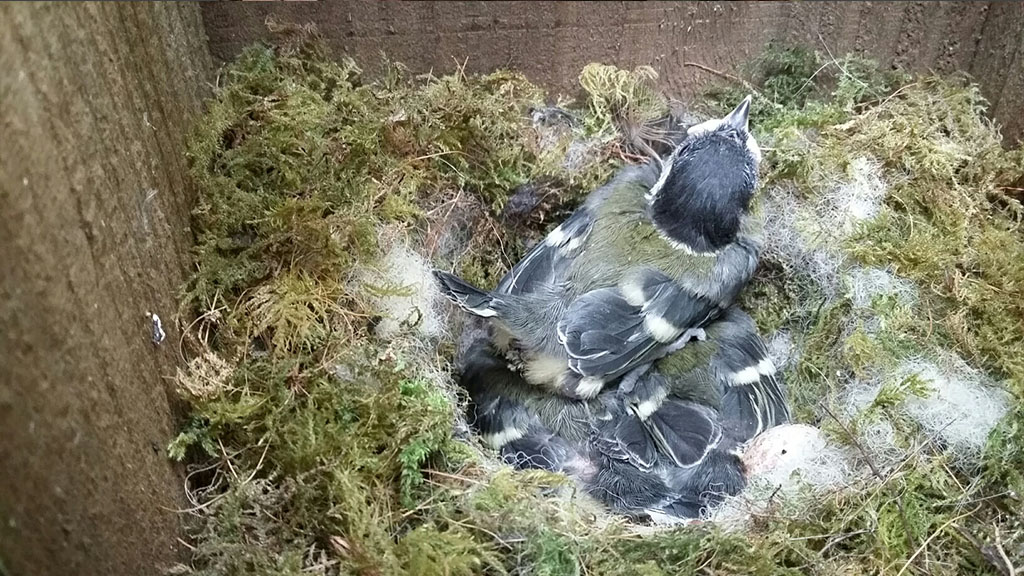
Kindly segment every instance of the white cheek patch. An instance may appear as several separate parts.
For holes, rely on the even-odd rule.
[[[658,193],[663,187],[669,176],[678,154],[679,148],[677,147],[670,155],[667,159],[661,162],[661,172],[658,180],[645,195],[645,199],[650,202]]]
[[[681,331],[667,320],[661,317],[652,314],[644,316],[644,326],[654,339],[661,343],[665,343],[673,341],[680,335]]]
[[[748,151],[753,157],[755,159],[755,163],[760,163],[762,156],[761,151],[756,141],[752,135],[748,133],[746,144]]]
[[[719,129],[723,123],[723,119],[710,119],[693,126],[687,129],[687,137],[699,137],[715,131]]]

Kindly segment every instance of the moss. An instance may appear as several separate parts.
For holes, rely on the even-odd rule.
[[[311,28],[274,27],[287,36],[279,45],[249,47],[229,68],[188,148],[192,174],[202,192],[194,216],[196,271],[184,292],[183,311],[196,317],[185,340],[196,356],[179,375],[180,389],[193,405],[187,425],[169,447],[170,457],[194,463],[188,489],[197,504],[192,572],[203,574],[295,574],[307,572],[369,574],[504,574],[506,560],[492,534],[505,529],[509,511],[553,510],[547,491],[564,489],[565,478],[545,476],[490,481],[472,497],[460,482],[481,482],[474,450],[452,438],[456,408],[441,374],[451,347],[432,348],[398,338],[383,342],[373,336],[374,303],[382,291],[402,291],[402,287],[378,287],[355,281],[360,269],[377,263],[384,227],[399,227],[416,242],[427,241],[461,203],[483,208],[469,254],[459,257],[464,268],[481,267],[481,284],[494,282],[524,247],[509,234],[533,227],[539,234],[548,223],[507,223],[500,214],[510,192],[530,180],[548,182],[545,211],[568,210],[587,187],[609,173],[610,157],[600,149],[570,167],[556,158],[567,150],[568,139],[545,147],[527,112],[543,104],[543,93],[518,74],[503,71],[483,76],[412,77],[399,65],[386,61],[384,78],[368,82],[351,59],[334,60]],[[519,527],[537,537],[513,545],[540,571],[559,575],[578,561],[562,536],[540,518]]]
[[[632,70],[621,69],[610,65],[591,63],[584,67],[579,76],[579,83],[588,95],[590,113],[586,119],[586,127],[590,133],[609,138],[624,134],[630,137],[633,130],[640,131],[650,127],[666,116],[668,109],[666,98],[652,85],[659,75],[652,67],[642,66]]]
[[[527,113],[544,105],[545,94],[516,73],[412,77],[399,64],[384,62],[381,79],[368,81],[353,61],[334,59],[305,27],[278,45],[252,47],[228,68],[190,147],[190,162],[202,195],[194,219],[196,272],[185,290],[184,310],[196,318],[185,339],[194,358],[178,377],[192,414],[168,452],[190,464],[189,493],[195,502],[193,574],[678,574],[899,573],[995,573],[980,549],[961,535],[1010,525],[983,500],[990,490],[1022,489],[1024,416],[1016,409],[990,438],[980,484],[948,464],[938,452],[921,448],[881,482],[852,479],[854,486],[794,510],[772,505],[748,535],[700,525],[641,535],[623,521],[605,517],[560,474],[492,469],[452,433],[459,407],[442,375],[452,354],[450,344],[374,337],[375,297],[383,288],[356,283],[357,270],[378,260],[381,230],[394,227],[478,285],[492,286],[524,249],[613,171],[616,147],[654,137],[666,106],[650,70],[589,65],[580,76],[586,97],[567,111],[575,120],[562,130],[542,130]],[[786,375],[796,414],[849,443],[861,420],[842,427],[826,417],[847,379],[867,376],[921,350],[952,346],[973,364],[1003,377],[1021,395],[1021,209],[1013,194],[1023,176],[1020,151],[1003,151],[974,88],[959,80],[922,79],[913,84],[864,60],[773,46],[747,70],[758,91],[753,125],[766,151],[765,186],[785,186],[803,201],[813,201],[860,154],[879,160],[891,184],[882,213],[837,247],[848,265],[886,265],[915,283],[921,298],[912,305],[882,296],[857,309],[845,294],[829,294],[786,261],[767,259],[743,299],[763,330],[789,330],[803,350]],[[900,401],[925,389],[919,380],[888,380],[868,417],[897,416]],[[539,186],[536,219],[514,220],[505,211],[511,194],[528,183]],[[729,86],[707,96],[708,109],[723,109],[743,94]],[[443,237],[453,215],[466,254],[445,253]],[[582,138],[590,148],[578,165],[566,160]],[[909,559],[928,538],[929,565]],[[901,442],[917,437],[901,424]],[[984,506],[962,517],[965,506]]]
[[[412,80],[400,66],[391,65],[392,74],[383,83],[367,83],[352,60],[331,61],[322,48],[309,48],[316,38],[289,49],[256,46],[246,50],[224,75],[225,81],[189,148],[192,173],[203,192],[195,215],[197,272],[187,291],[186,305],[210,311],[227,302],[229,313],[246,309],[258,322],[251,326],[235,314],[232,338],[255,331],[275,348],[310,347],[319,335],[296,333],[297,328],[326,313],[336,317],[332,324],[352,329],[356,295],[344,293],[343,276],[356,262],[367,263],[376,255],[376,224],[387,221],[415,224],[423,221],[426,208],[449,191],[466,191],[498,215],[510,191],[532,179],[547,178],[568,198],[578,197],[580,188],[608,172],[603,160],[568,170],[551,162],[552,153],[541,149],[525,112],[543,104],[543,93],[518,74],[503,72],[473,78],[461,74]],[[307,292],[301,301],[289,302],[279,295]],[[327,299],[341,304],[336,310],[316,309]],[[271,288],[267,280],[289,272],[290,276]]]
[[[743,300],[763,329],[788,329],[802,344],[801,355],[786,375],[798,419],[818,423],[850,444],[849,432],[831,420],[844,381],[883,377],[881,391],[861,419],[882,417],[897,424],[898,441],[913,446],[922,434],[898,409],[907,396],[925,394],[929,385],[917,378],[887,377],[901,360],[947,348],[1005,382],[1019,399],[1024,391],[1020,369],[1022,270],[1019,204],[1006,192],[1024,177],[1021,150],[1004,150],[997,130],[984,115],[985,104],[974,86],[960,78],[908,80],[853,57],[836,60],[802,51],[770,49],[747,72],[760,89],[753,125],[767,148],[764,186],[794,191],[801,201],[813,205],[859,157],[879,160],[889,185],[880,214],[861,225],[838,247],[844,259],[839,273],[851,266],[881,266],[914,283],[918,297],[911,306],[891,296],[875,296],[868,311],[853,309],[847,296],[829,297],[819,285],[769,256]],[[788,539],[786,555],[809,558],[828,548],[822,567],[844,557],[846,573],[888,573],[902,570],[922,543],[930,538],[926,548],[961,573],[996,573],[975,544],[961,535],[985,533],[987,522],[1003,526],[1004,533],[1017,534],[997,507],[980,506],[962,517],[958,502],[1020,487],[1022,422],[1020,410],[1013,410],[990,436],[980,478],[953,467],[927,443],[919,447],[877,488],[816,503],[797,520],[764,527],[768,541],[777,536]],[[741,90],[733,87],[711,93],[710,106],[722,109],[719,98],[734,99]],[[809,533],[823,535],[797,546],[793,541]],[[866,419],[849,422],[854,432]]]
[[[402,539],[398,548],[398,556],[406,573],[428,576],[471,576],[490,570],[498,574],[505,574],[498,555],[491,549],[479,543],[463,528],[456,526],[442,531],[432,524],[425,524],[416,528]]]
[[[851,239],[850,252],[867,264],[882,262],[893,265],[898,272],[926,288],[936,319],[966,358],[1017,382],[1024,382],[1024,324],[1018,320],[1024,316],[1024,242],[1014,200],[1004,199],[1001,190],[1024,177],[1024,157],[1020,151],[1003,151],[998,133],[981,114],[985,104],[976,88],[958,80],[925,79],[879,106],[844,130],[843,145],[847,150],[863,150],[884,161],[889,171],[906,176],[896,179],[882,217]]]

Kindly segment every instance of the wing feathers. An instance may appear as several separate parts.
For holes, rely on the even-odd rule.
[[[655,270],[646,269],[628,277],[619,287],[598,289],[584,294],[572,303],[558,326],[559,340],[567,352],[570,369],[583,376],[601,378],[608,381],[624,374],[632,369],[655,360],[668,351],[668,347],[689,330],[701,327],[720,312],[719,306],[681,288],[665,275]]]

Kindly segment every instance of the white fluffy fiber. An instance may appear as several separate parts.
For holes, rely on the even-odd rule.
[[[802,202],[792,190],[778,188],[766,190],[765,209],[765,256],[776,260],[813,281],[830,301],[839,295],[841,276],[846,259],[841,249],[842,242],[854,231],[857,225],[876,216],[880,210],[887,188],[880,164],[872,158],[860,157],[851,162],[845,175],[823,189],[814,202]]]
[[[790,332],[786,330],[778,330],[768,339],[767,346],[769,357],[778,370],[784,370],[797,364],[800,358],[800,351],[793,338]]]
[[[434,339],[445,332],[445,324],[442,305],[443,298],[431,273],[432,268],[426,260],[399,240],[382,241],[386,247],[385,255],[376,266],[363,270],[359,276],[359,284],[365,288],[362,292],[370,294],[371,304],[382,318],[375,328],[376,335],[382,338],[391,338],[404,334],[413,334]]]
[[[908,360],[900,366],[896,375],[906,377],[914,375],[929,385],[929,393],[923,397],[911,396],[903,402],[902,409],[930,435],[936,437],[957,462],[964,466],[976,464],[986,443],[988,436],[1009,409],[1010,396],[981,372],[970,367],[958,356],[949,354],[933,362],[919,358]]]
[[[728,530],[745,529],[752,516],[765,514],[771,506],[777,506],[785,510],[796,511],[826,493],[849,486],[860,479],[860,472],[853,467],[852,460],[845,449],[828,440],[818,428],[803,424],[789,424],[776,427],[758,436],[746,448],[742,457],[748,471],[748,488],[738,496],[726,498],[722,504],[708,512],[707,518]]]
[[[859,443],[877,468],[884,473],[901,462],[908,454],[907,448],[901,444],[897,431],[893,424],[883,414],[864,414],[870,407],[882,389],[882,379],[851,380],[847,385],[839,403],[843,415],[849,422],[859,417],[856,428]]]
[[[907,359],[886,376],[850,383],[841,401],[847,416],[851,418],[858,416],[870,407],[882,389],[886,380],[899,382],[914,375],[927,386],[927,392],[921,396],[910,394],[896,406],[897,414],[915,422],[928,438],[936,440],[939,447],[945,450],[956,464],[967,469],[977,464],[990,433],[1009,409],[1010,396],[981,372],[970,367],[959,357],[947,352],[935,360],[918,357]],[[865,416],[859,426],[860,441],[880,466],[893,465],[905,455],[906,449],[898,444],[893,423],[885,419],[881,413]]]
[[[882,176],[882,166],[872,158],[860,157],[852,161],[848,167],[846,178],[823,195],[816,208],[820,215],[823,224],[832,226],[832,231],[845,237],[850,235],[859,223],[872,219],[879,213],[888,188]]]
[[[843,278],[846,290],[846,294],[855,308],[864,309],[870,308],[874,299],[879,296],[891,296],[896,298],[899,303],[905,306],[913,306],[918,300],[917,290],[913,283],[905,279],[895,276],[890,270],[872,267],[852,267]]]
[[[931,438],[962,469],[971,469],[979,460],[989,434],[1009,408],[1010,396],[982,373],[948,351],[931,351],[927,358],[917,357],[870,367],[859,377],[840,378],[840,392],[835,399],[838,415],[856,431],[858,448],[836,445],[811,426],[791,425],[775,428],[754,440],[743,455],[751,473],[747,490],[710,512],[709,517],[729,529],[746,527],[752,514],[765,513],[770,506],[797,513],[827,492],[874,479],[863,460],[862,449],[884,475],[908,458],[912,450]],[[782,264],[787,272],[812,282],[829,302],[845,297],[852,308],[844,338],[858,328],[873,339],[886,320],[872,307],[878,297],[894,298],[899,306],[912,310],[920,300],[916,286],[887,268],[857,266],[843,252],[843,244],[859,225],[877,216],[888,189],[879,163],[869,158],[858,158],[810,199],[804,199],[795,190],[781,187],[765,190],[765,258]],[[908,395],[892,410],[867,412],[886,383],[900,382],[914,375],[928,386],[923,396]],[[779,331],[768,340],[769,354],[776,364],[783,367],[797,361],[802,333]],[[820,306],[820,299],[804,303],[810,307]]]

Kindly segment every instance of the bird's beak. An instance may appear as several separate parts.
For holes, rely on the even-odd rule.
[[[752,95],[748,95],[723,121],[724,124],[730,125],[738,130],[748,131],[749,123],[749,112],[752,99]]]

